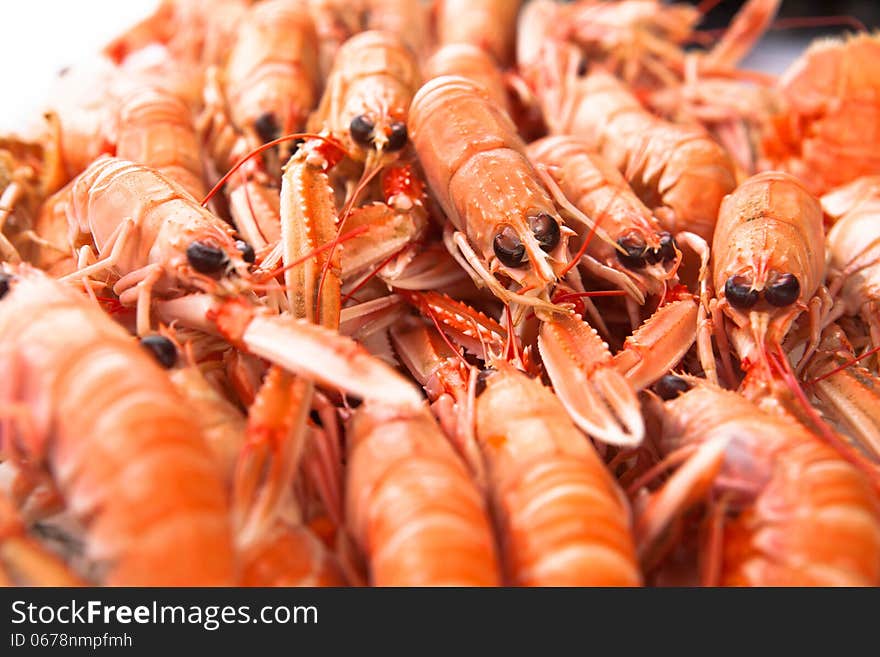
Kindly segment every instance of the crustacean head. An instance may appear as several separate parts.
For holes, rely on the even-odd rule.
[[[327,130],[345,145],[348,156],[361,162],[378,154],[396,154],[409,144],[406,121],[409,106],[420,81],[416,59],[404,43],[392,34],[369,30],[349,39],[337,54],[322,104],[310,120],[309,128],[314,131]]]
[[[251,267],[256,261],[255,251],[249,243],[236,237],[233,231],[207,211],[193,203],[188,206],[186,220],[177,224],[177,218],[166,221],[160,230],[154,247],[169,272],[174,272],[177,285],[189,290],[216,291],[220,288],[226,288],[231,292],[240,288],[251,278]]]
[[[720,309],[735,325],[732,338],[744,362],[755,361],[755,348],[762,355],[768,347],[779,347],[793,321],[804,311],[819,289],[825,275],[823,218],[820,204],[795,177],[777,172],[767,172],[750,178],[723,201],[715,233],[713,278]]]

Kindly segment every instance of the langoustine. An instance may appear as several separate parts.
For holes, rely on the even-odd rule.
[[[660,489],[644,500],[635,525],[642,559],[648,564],[658,557],[662,532],[670,529],[683,512],[708,499],[701,552],[701,580],[707,585],[770,586],[876,586],[880,578],[880,515],[876,490],[866,476],[792,417],[765,412],[741,396],[703,382],[689,380],[669,389],[689,390],[662,405],[662,454],[691,449],[691,455]]]
[[[7,267],[2,271],[5,293],[0,303],[0,336],[5,354],[4,404],[20,407],[22,414],[2,435],[5,458],[24,459],[34,467],[48,467],[69,507],[86,525],[89,556],[101,564],[103,582],[118,585],[232,585],[235,573],[231,526],[222,478],[198,429],[169,381],[150,356],[118,325],[84,297],[27,266]]]

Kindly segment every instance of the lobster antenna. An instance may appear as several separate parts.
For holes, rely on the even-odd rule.
[[[834,431],[811,405],[799,383],[780,345],[776,345],[776,349],[768,353],[785,382],[795,396],[804,411],[816,428],[820,438],[840,455],[845,460],[865,474],[871,482],[876,491],[880,491],[880,470],[872,463],[868,462],[841,438]]]
[[[255,148],[240,158],[220,179],[211,189],[199,204],[205,208],[207,204],[216,194],[236,171],[244,164],[252,158],[279,144],[299,139],[318,139],[344,150],[343,145],[334,139],[328,136],[311,133],[292,133],[270,141]]]
[[[260,283],[272,279],[288,270],[293,268],[329,249],[333,248],[335,244],[347,241],[367,231],[370,226],[364,225],[355,228],[342,235],[338,235],[333,241],[324,244],[314,249],[293,261],[287,264],[268,272],[257,281]]]
[[[354,299],[354,294],[364,287],[372,279],[388,264],[406,248],[405,246],[394,252],[382,261],[370,272],[362,278],[362,280],[357,283],[355,287],[342,297],[341,302],[344,303],[350,299]]]
[[[858,32],[868,32],[866,25],[854,16],[846,15],[831,15],[827,16],[801,17],[792,17],[776,19],[769,27],[774,30],[807,28],[814,27],[851,27]]]
[[[394,252],[385,259],[359,282],[357,283],[356,287],[343,297],[342,301],[343,303],[353,296],[353,294],[359,290],[374,277],[389,263],[396,257],[402,253],[408,246],[405,245],[398,250]],[[385,182],[383,180],[383,192],[387,203],[395,195],[384,188]],[[385,169],[386,181],[389,173],[396,167],[389,167]],[[419,192],[420,196],[423,193]]]
[[[601,223],[612,203],[621,193],[621,189],[616,189],[613,195],[609,198],[604,207],[599,213],[598,219],[594,222],[576,255],[566,266],[561,273],[560,278],[564,277],[580,260],[591,242],[596,231]],[[614,246],[619,249],[622,248],[615,241]]]
[[[596,290],[594,291],[576,292],[564,293],[560,295],[553,300],[554,303],[564,303],[570,299],[598,297],[610,297],[627,296],[628,293],[624,290]]]
[[[468,370],[473,367],[464,357],[459,349],[451,341],[443,330],[437,317],[430,305],[426,304],[424,309],[427,313],[433,324],[443,340],[462,362]]]
[[[565,211],[573,216],[582,223],[590,227],[590,238],[595,233],[604,241],[625,255],[625,250],[619,245],[603,230],[599,226],[599,221],[595,221],[590,218],[570,202],[544,165],[538,164],[535,168],[545,185],[551,193],[554,199]]]
[[[813,385],[832,376],[837,373],[854,365],[862,360],[880,352],[880,345],[867,351],[860,356],[854,357],[828,372],[806,382],[806,385]]]
[[[382,168],[381,158],[381,154],[377,151],[371,151],[368,155],[364,170],[358,183],[350,197],[346,202],[341,215],[339,219],[337,237],[331,242],[330,251],[323,267],[317,290],[317,298],[321,298],[324,283],[332,260],[333,252],[336,246],[339,242],[338,237],[352,211],[357,199],[363,190]],[[379,153],[376,160],[374,161],[374,153]]]

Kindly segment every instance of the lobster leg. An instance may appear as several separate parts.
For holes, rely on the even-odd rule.
[[[336,408],[321,393],[315,393],[313,400],[312,409],[318,416],[321,426],[309,426],[310,433],[306,443],[306,450],[303,456],[302,467],[303,474],[314,487],[334,528],[341,527],[343,519],[342,510],[343,469],[342,442],[338,424]]]
[[[149,271],[141,282],[137,284],[137,315],[136,320],[137,332],[139,336],[147,335],[151,330],[150,312],[153,286],[158,282],[162,275],[162,268],[157,265],[149,265],[147,268]]]
[[[773,20],[781,4],[781,0],[749,0],[738,11],[730,25],[721,38],[705,56],[701,63],[705,70],[734,68],[750,51],[768,28]]]
[[[730,352],[730,347],[725,326],[725,320],[717,299],[708,300],[704,298],[700,306],[697,324],[697,340],[699,359],[705,375],[708,380],[718,386],[719,381],[716,361],[712,344],[712,337],[716,339],[721,356],[723,371],[728,384],[732,385],[735,380]]]
[[[728,437],[720,437],[702,443],[693,454],[658,491],[652,494],[644,508],[638,513],[635,528],[638,552],[641,560],[645,561],[657,542],[662,538],[665,529],[679,516],[707,495],[722,467],[729,442]]]
[[[728,510],[729,499],[727,495],[722,494],[721,498],[713,505],[707,521],[705,547],[704,552],[706,556],[704,562],[701,566],[701,584],[705,587],[715,587],[720,586],[723,562],[723,550],[724,546],[723,539],[725,518]]]
[[[826,288],[821,287],[817,294],[810,300],[808,305],[809,329],[810,329],[809,338],[805,351],[795,371],[800,374],[809,358],[815,353],[821,339],[822,332],[826,325],[830,316],[833,305],[833,300],[830,296]]]
[[[278,368],[271,368],[249,412],[246,443],[236,466],[234,503],[234,511],[239,529],[238,542],[247,544],[265,533],[279,515],[281,506],[286,502],[291,506],[292,499],[285,499],[285,493],[289,494],[300,459],[306,434],[306,421],[310,408],[314,385],[305,379],[295,378]],[[291,520],[300,521],[300,517]]]
[[[392,329],[391,336],[395,349],[404,365],[427,391],[432,402],[431,409],[456,450],[468,465],[476,481],[482,485],[486,482],[485,468],[476,440],[474,422],[474,398],[477,387],[471,385],[470,367],[466,367],[459,355],[444,342],[439,334],[422,323],[406,327],[399,326]]]
[[[114,266],[119,260],[128,241],[131,237],[135,224],[134,220],[130,218],[125,218],[113,232],[104,246],[104,250],[110,248],[109,254],[105,257],[90,265],[77,271],[60,278],[62,282],[79,279],[90,276],[94,274],[102,272]]]
[[[293,496],[293,488],[309,432],[307,423],[314,387],[311,382],[291,375],[274,366],[270,371],[250,410],[248,421],[248,438],[237,465],[233,501],[237,530],[236,538],[243,584],[247,586],[288,586],[343,585],[345,581],[334,558],[310,529],[303,525],[299,506]]]

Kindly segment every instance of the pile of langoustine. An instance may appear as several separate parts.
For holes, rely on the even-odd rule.
[[[862,33],[816,43],[779,79],[736,67],[774,18],[780,0],[750,0],[716,41],[708,44],[695,8],[656,1],[378,0],[163,1],[155,14],[105,47],[102,69],[63,72],[40,140],[2,139],[0,318],[1,579],[17,584],[202,585],[880,585],[880,391],[876,351],[880,338],[880,38]]]

